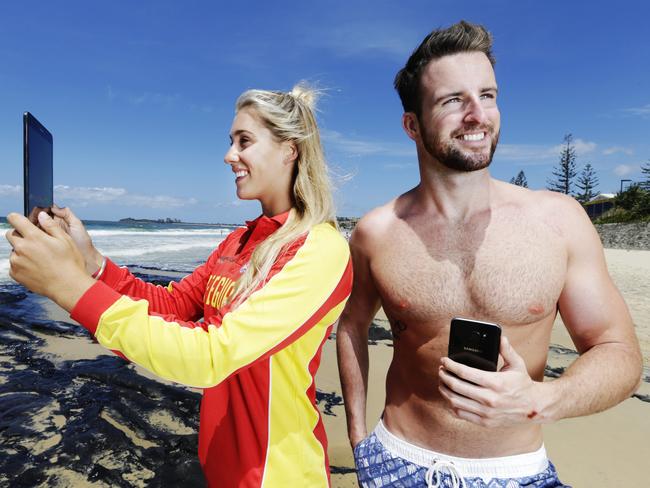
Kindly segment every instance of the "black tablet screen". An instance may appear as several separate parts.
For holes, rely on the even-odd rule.
[[[25,154],[24,158],[25,168],[25,215],[35,219],[34,208],[47,210],[52,206],[53,200],[53,143],[51,134],[31,114],[25,113],[25,141],[24,148]]]

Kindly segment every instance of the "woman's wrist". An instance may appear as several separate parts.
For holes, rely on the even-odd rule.
[[[103,271],[105,267],[106,263],[106,258],[100,253],[95,250],[91,259],[87,261],[86,265],[86,269],[89,275],[95,279],[99,277]]]
[[[92,278],[97,280],[101,277],[104,272],[106,265],[106,258],[104,257],[102,261],[102,263],[100,267],[96,272],[91,275]]]

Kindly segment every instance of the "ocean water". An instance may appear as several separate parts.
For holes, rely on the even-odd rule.
[[[174,271],[189,273],[207,259],[209,255],[237,225],[186,224],[182,223],[175,224],[93,221],[86,221],[85,225],[95,245],[100,252],[120,265],[153,268],[164,271]],[[12,282],[9,276],[9,257],[11,248],[4,235],[10,228],[5,219],[0,219],[0,226],[0,283]]]

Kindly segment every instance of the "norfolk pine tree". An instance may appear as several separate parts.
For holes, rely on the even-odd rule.
[[[585,204],[594,197],[597,193],[596,191],[599,181],[594,169],[590,163],[587,163],[578,178],[576,186],[582,191],[576,195],[576,198],[580,203]]]
[[[526,188],[528,188],[528,185],[527,180],[525,174],[523,170],[520,170],[516,177],[511,178],[510,183],[519,186]]]
[[[576,153],[573,144],[573,137],[570,133],[565,135],[564,140],[564,146],[560,154],[560,161],[557,167],[553,168],[553,175],[556,179],[547,180],[547,189],[566,194],[571,194],[573,180],[576,175]]]
[[[641,188],[642,188],[647,191],[650,191],[650,160],[648,160],[648,161],[645,165],[641,165],[641,171],[643,175],[643,180],[640,184]]]

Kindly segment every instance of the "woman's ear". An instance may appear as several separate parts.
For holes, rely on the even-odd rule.
[[[298,152],[296,144],[292,141],[288,141],[284,143],[284,163],[289,164],[295,162],[298,158]]]

